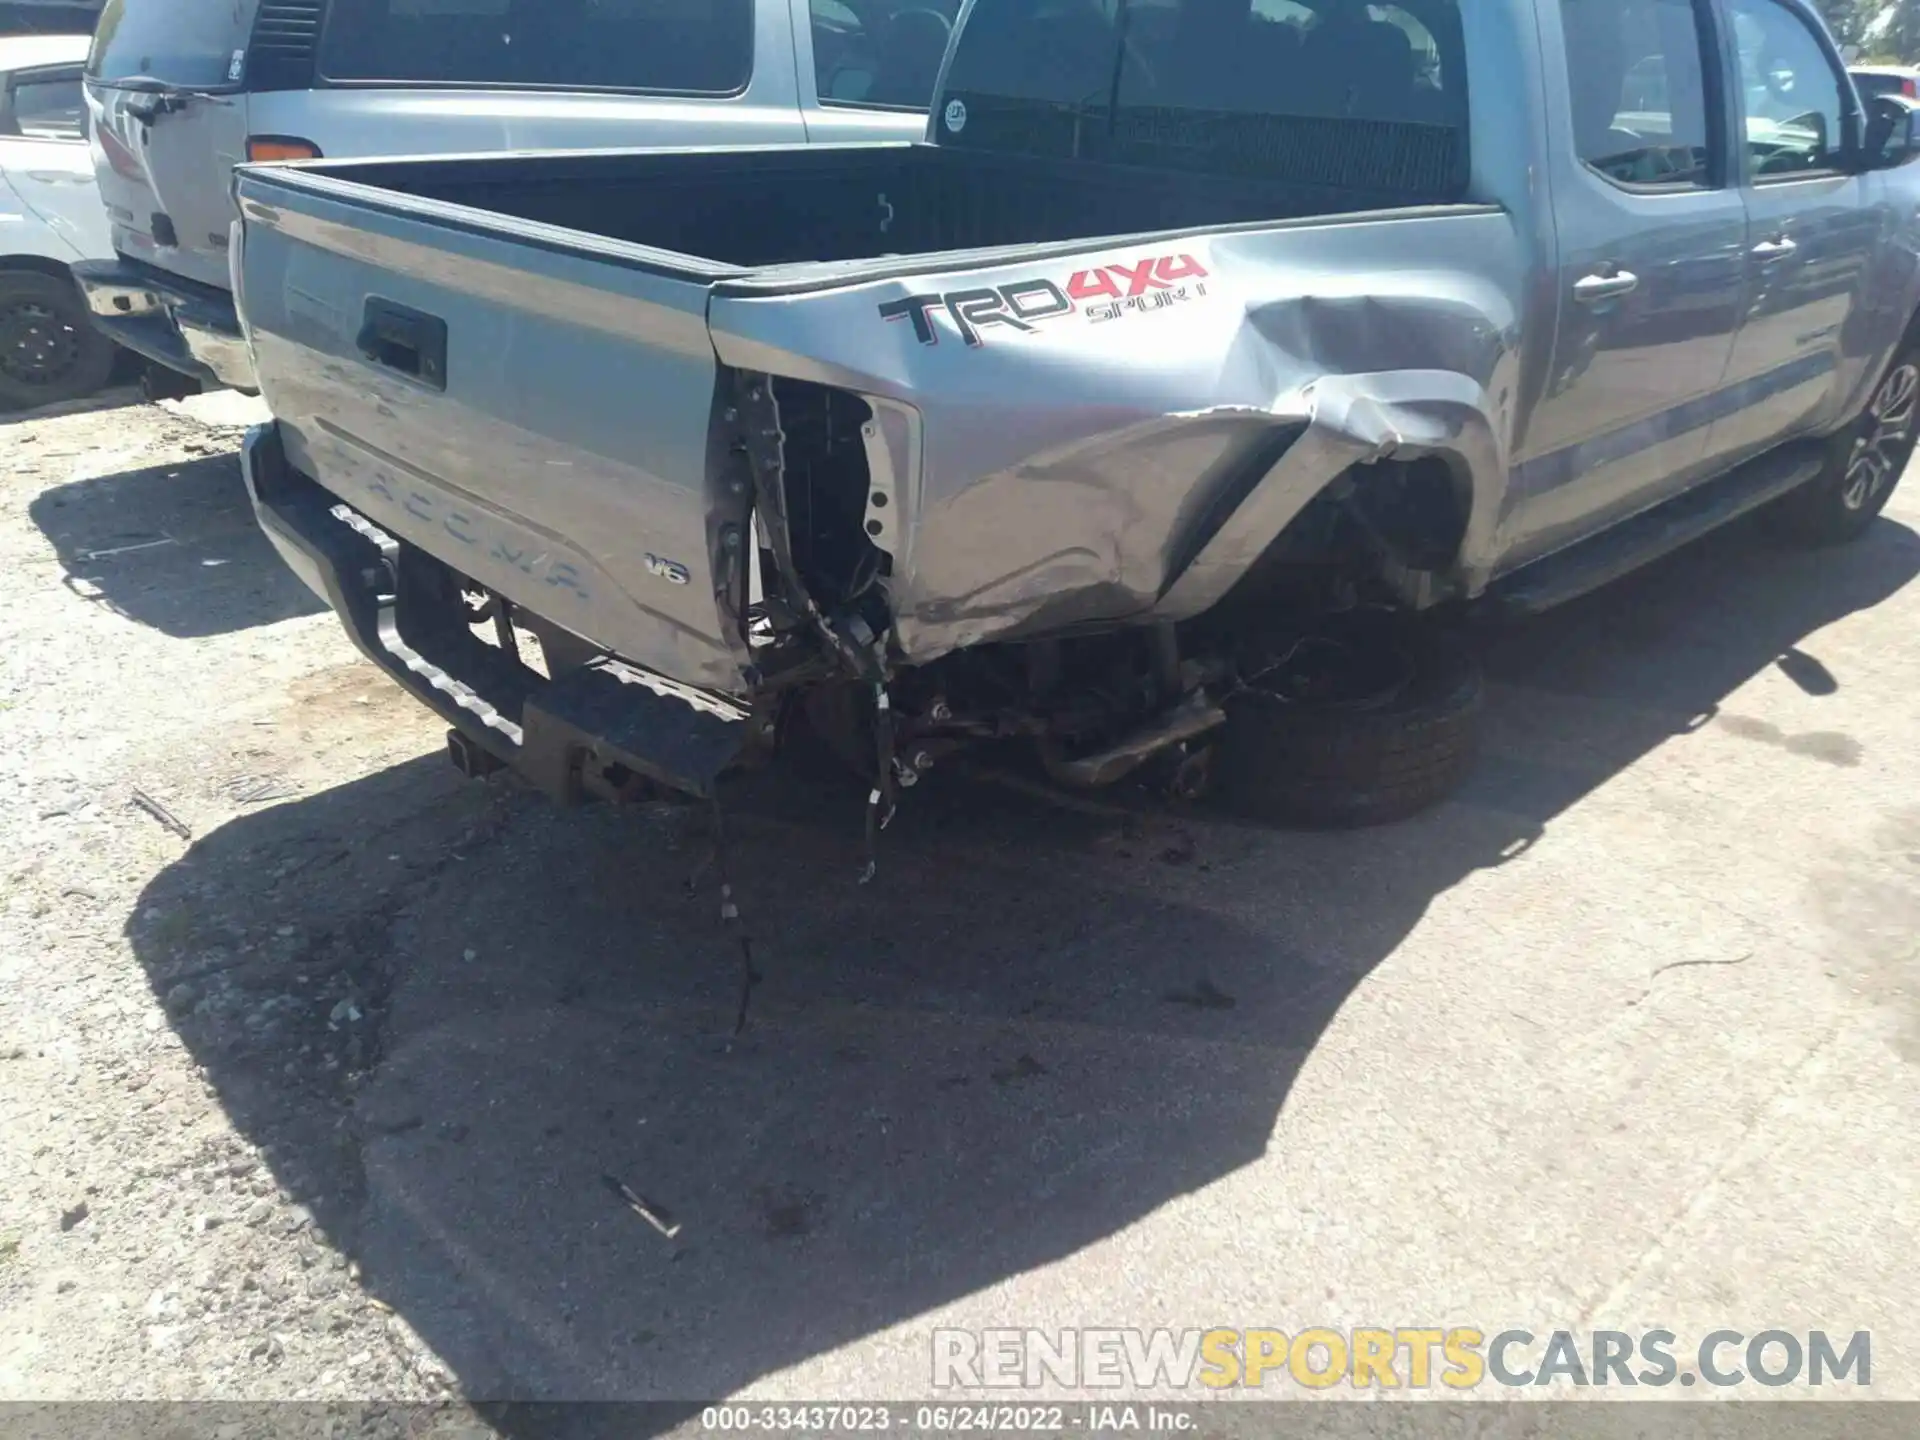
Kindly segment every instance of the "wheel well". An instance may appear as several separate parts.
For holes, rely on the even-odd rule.
[[[9,271],[32,271],[67,280],[72,280],[71,270],[65,263],[51,258],[35,255],[0,255],[0,274]]]
[[[1450,568],[1465,537],[1473,499],[1470,478],[1446,456],[1429,455],[1406,461],[1390,460],[1351,469],[1342,478],[1351,489],[1345,503],[1385,562],[1403,569],[1434,572]]]
[[[1358,588],[1410,608],[1424,609],[1454,595],[1454,568],[1470,522],[1474,502],[1471,477],[1455,459],[1440,453],[1354,465],[1331,481],[1306,505],[1249,571],[1234,593],[1240,600],[1309,582],[1316,591],[1346,592]]]

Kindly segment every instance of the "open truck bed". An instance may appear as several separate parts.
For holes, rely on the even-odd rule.
[[[366,161],[272,172],[329,179],[434,207],[456,207],[502,221],[553,227],[703,262],[686,270],[699,277],[710,267],[749,270],[882,259],[900,261],[949,252],[1259,223],[1438,203],[1456,192],[1458,155],[1447,130],[1386,147],[1387,164],[1367,163],[1364,183],[1354,183],[1350,144],[1313,149],[1311,134],[1301,136],[1302,154],[1281,173],[1261,175],[1168,172],[1083,158],[927,143],[586,152]]]

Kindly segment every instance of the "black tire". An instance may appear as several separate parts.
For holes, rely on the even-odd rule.
[[[70,278],[32,270],[0,270],[0,407],[23,409],[81,398],[104,388],[115,365],[116,346],[93,325],[80,291]]]
[[[1304,828],[1353,828],[1384,824],[1411,817],[1450,796],[1469,773],[1479,750],[1484,684],[1478,660],[1462,636],[1416,618],[1381,611],[1330,618],[1317,634],[1352,647],[1387,647],[1370,652],[1396,657],[1388,688],[1374,699],[1344,703],[1305,697],[1287,699],[1253,684],[1226,701],[1228,720],[1215,751],[1213,796],[1222,807],[1249,818]]]
[[[1910,334],[1877,384],[1867,408],[1856,422],[1827,439],[1827,462],[1818,476],[1774,502],[1765,512],[1766,528],[1775,538],[1794,545],[1826,546],[1849,542],[1862,536],[1886,507],[1920,439],[1920,339]]]

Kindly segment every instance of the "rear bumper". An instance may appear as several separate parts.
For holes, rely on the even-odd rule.
[[[257,379],[231,295],[214,287],[198,284],[142,263],[121,258],[109,261],[89,261],[74,265],[73,270],[97,327],[121,345],[155,362],[200,380],[251,392],[257,390]]]
[[[553,681],[479,638],[445,582],[454,573],[384,531],[288,464],[275,424],[250,430],[242,448],[243,471],[256,516],[266,535],[296,574],[335,611],[361,653],[475,746],[564,804],[594,795],[620,796],[633,775],[700,797],[711,795],[718,778],[742,753],[752,728],[751,716],[717,698],[610,659],[600,660]]]

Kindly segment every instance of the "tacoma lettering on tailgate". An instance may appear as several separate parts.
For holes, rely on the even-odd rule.
[[[361,481],[366,495],[386,502],[412,519],[437,528],[445,536],[495,564],[509,566],[529,578],[541,580],[549,589],[570,591],[582,601],[592,598],[587,577],[578,565],[551,555],[547,549],[507,533],[497,520],[476,508],[465,508],[445,496],[375,471]]]

